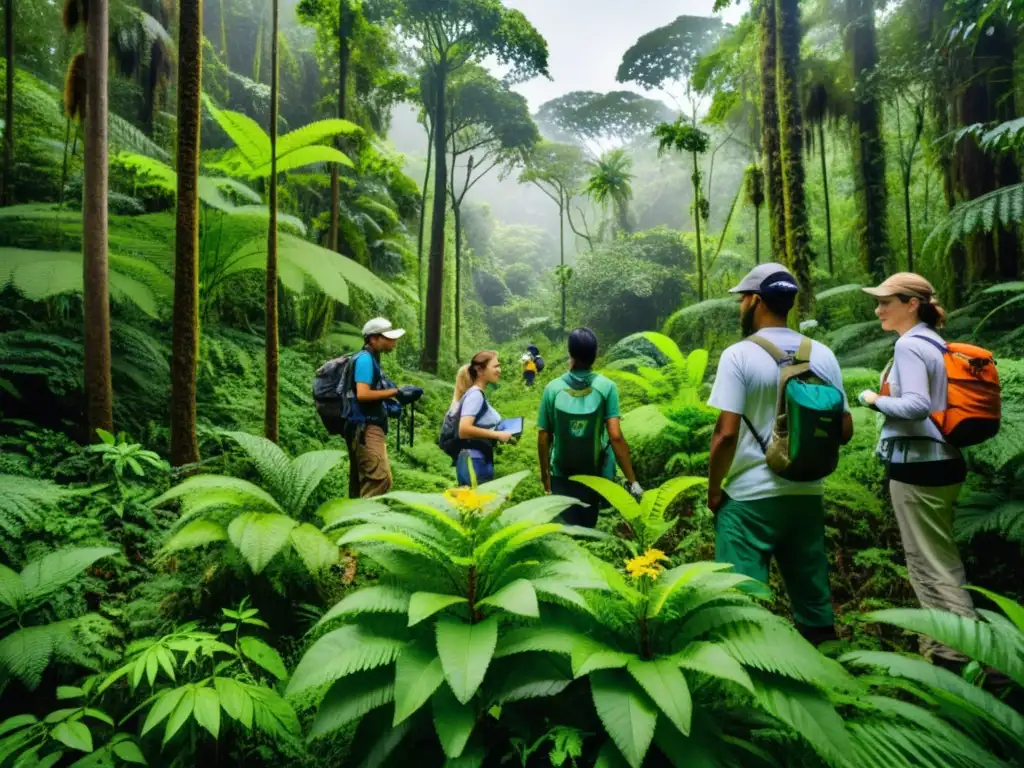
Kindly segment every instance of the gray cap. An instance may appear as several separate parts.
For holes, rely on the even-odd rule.
[[[728,293],[751,293],[760,295],[783,294],[796,294],[799,290],[799,285],[790,271],[784,266],[778,263],[765,263],[757,266],[753,269],[734,287],[730,289]]]
[[[390,320],[380,317],[372,319],[365,324],[362,330],[362,334],[364,338],[379,335],[389,339],[396,340],[402,337],[405,333],[405,329],[395,329]]]

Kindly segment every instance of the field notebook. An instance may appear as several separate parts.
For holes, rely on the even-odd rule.
[[[522,435],[524,428],[524,420],[521,416],[516,418],[506,419],[502,421],[495,427],[496,431],[507,431],[514,435]]]

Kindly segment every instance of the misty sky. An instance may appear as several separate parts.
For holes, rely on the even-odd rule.
[[[532,110],[536,110],[542,103],[571,91],[588,90],[603,92],[619,89],[639,90],[633,87],[616,84],[615,76],[622,54],[643,34],[670,22],[680,15],[712,15],[714,0],[505,0],[506,6],[521,10],[547,40],[550,54],[549,67],[553,80],[538,78],[515,88],[528,98]],[[726,22],[736,22],[742,14],[742,8],[734,6],[721,16]]]

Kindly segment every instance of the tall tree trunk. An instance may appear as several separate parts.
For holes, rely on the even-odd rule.
[[[83,243],[84,255],[84,380],[90,438],[94,438],[97,427],[112,432],[112,400],[110,334],[110,311],[108,273],[108,213],[107,209],[108,185],[108,67],[109,11],[108,0],[91,0],[86,28],[86,105],[84,123]]]
[[[561,300],[561,314],[560,327],[562,334],[566,334],[567,311],[566,313],[567,297],[567,288],[565,276],[565,246],[564,242],[565,216],[565,206],[568,204],[559,204],[560,257],[560,273],[559,277]],[[559,190],[560,198],[564,198],[563,191]]]
[[[11,205],[13,201],[13,182],[11,178],[13,172],[14,154],[14,92],[15,70],[14,29],[14,0],[5,0],[5,72],[5,101],[2,187],[0,185],[0,205]]]
[[[798,0],[776,0],[778,48],[777,75],[780,140],[784,198],[787,263],[800,285],[798,300],[801,317],[809,317],[813,304],[813,289],[810,270],[811,256],[804,184],[805,180],[802,148],[803,126],[798,86],[800,33]]]
[[[911,201],[910,190],[911,176],[909,164],[907,169],[903,175],[903,198],[905,221],[906,251],[907,255],[907,270],[913,273],[914,267],[912,226],[911,213]]]
[[[453,214],[455,234],[455,294],[454,298],[455,308],[455,315],[454,319],[455,327],[455,353],[457,361],[461,361],[461,274],[462,267],[461,260],[461,205],[453,202]]]
[[[761,206],[755,206],[755,264],[760,264],[760,214]]]
[[[823,181],[824,201],[828,265],[829,274],[834,276],[834,262],[830,203],[824,127],[823,121],[817,124],[822,177]]]
[[[697,152],[692,152],[693,173],[692,178],[694,190],[694,218],[696,238],[698,281],[698,301],[704,302],[704,275],[702,242],[700,225],[702,214],[700,180],[700,176]]]
[[[447,173],[446,142],[446,94],[447,64],[443,59],[436,66],[434,116],[432,121],[434,130],[434,159],[435,167],[432,223],[429,259],[424,348],[422,352],[422,368],[429,373],[437,373],[440,349],[444,279]]]
[[[420,329],[420,343],[422,348],[425,338],[425,323],[423,281],[423,252],[426,217],[426,207],[428,195],[427,191],[430,179],[433,150],[433,127],[432,121],[428,127],[428,144],[426,160],[426,167],[423,184],[421,189],[420,212],[418,227],[417,256],[417,278],[419,305],[418,310]]]
[[[200,461],[196,430],[196,384],[199,338],[198,314],[199,300],[198,280],[199,214],[198,189],[200,141],[202,80],[202,0],[179,0],[178,110],[177,145],[177,195],[172,357],[171,376],[171,452],[173,465],[180,466]]]
[[[277,151],[279,83],[278,68],[279,0],[272,1],[271,75],[270,136],[271,170],[269,184],[269,205],[270,217],[268,229],[265,305],[266,309],[266,363],[265,418],[264,433],[266,438],[276,443],[279,438],[279,391],[278,284],[278,253],[277,220],[278,204]]]
[[[881,112],[875,86],[871,81],[878,62],[873,0],[846,0],[847,23],[846,48],[849,57],[854,85],[854,98],[851,122],[855,193],[858,215],[858,231],[862,263],[866,271],[877,281],[884,280],[890,250],[887,221],[887,195],[884,140],[882,134]]]
[[[339,79],[337,105],[337,115],[339,119],[347,119],[347,90],[349,66],[351,51],[351,35],[350,12],[348,0],[339,0],[339,27],[338,32],[339,54]],[[340,210],[340,167],[334,162],[331,167],[331,198],[329,240],[329,248],[341,253],[342,245],[339,228]],[[344,140],[339,136],[336,140],[336,146],[340,151],[344,149]]]
[[[760,0],[760,68],[762,145],[763,143],[765,184],[768,203],[770,244],[773,260],[781,262],[785,261],[786,241],[786,228],[779,128],[777,73],[778,44],[776,12],[775,5],[781,0]]]
[[[959,126],[1005,121],[1016,117],[1013,83],[1014,43],[1013,34],[1002,21],[991,23],[992,34],[981,34],[972,50],[962,47],[954,53],[957,94],[955,102],[956,118]],[[968,134],[956,143],[953,175],[956,199],[960,201],[972,200],[998,188],[1020,182],[1020,175],[1013,153],[1004,153],[995,158],[982,150],[973,134]],[[967,287],[983,282],[1015,279],[1018,274],[1019,242],[1015,231],[996,226],[992,232],[977,232],[967,238],[965,260]]]
[[[220,32],[220,54],[222,62],[226,68],[231,69],[230,62],[228,56],[228,48],[226,26],[225,0],[219,0]]]

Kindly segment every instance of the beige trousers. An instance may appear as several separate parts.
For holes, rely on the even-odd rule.
[[[921,607],[948,611],[969,618],[977,618],[970,593],[963,587],[966,583],[965,569],[953,537],[954,505],[961,488],[960,484],[936,487],[918,486],[890,480],[890,493],[900,531],[911,583]],[[962,654],[923,636],[920,642],[920,652],[926,656],[935,656],[954,661],[964,662],[968,659]]]
[[[383,495],[389,492],[392,486],[392,476],[387,451],[386,435],[381,427],[374,425],[368,425],[358,430],[352,441],[348,443],[350,461],[349,492],[350,498],[369,498]]]

